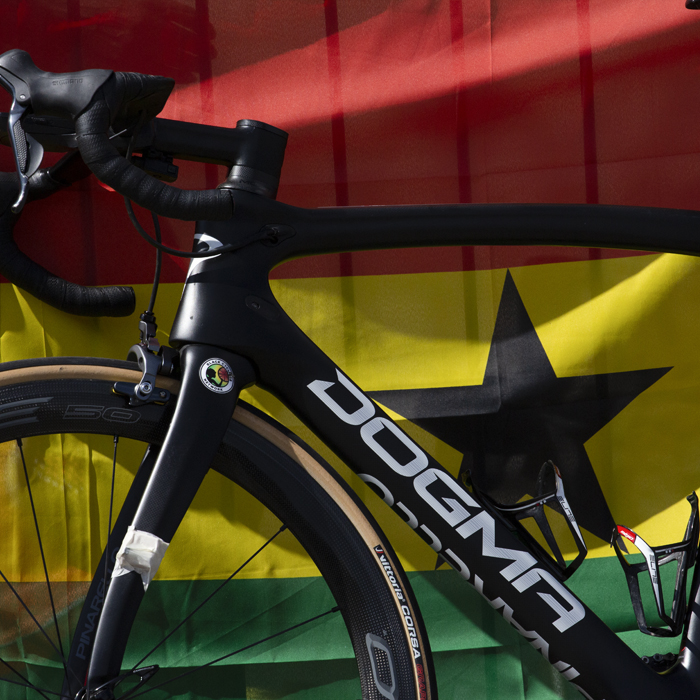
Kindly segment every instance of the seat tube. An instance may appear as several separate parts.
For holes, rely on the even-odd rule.
[[[170,427],[133,520],[132,529],[169,543],[188,509],[212,462],[229,424],[241,390],[254,382],[255,374],[251,364],[242,357],[225,350],[207,345],[192,344],[181,349],[182,382],[180,394]],[[145,590],[141,574],[130,570],[123,575],[113,576],[107,590],[95,640],[89,673],[89,688],[95,689],[120,675],[122,661],[130,631]]]

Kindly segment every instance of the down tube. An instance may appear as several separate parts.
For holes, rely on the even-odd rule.
[[[367,482],[372,483],[395,510],[474,587],[569,680],[587,696],[595,699],[697,697],[684,673],[663,677],[650,670],[612,631],[570,591],[539,564],[510,530],[483,508],[479,501],[401,430],[382,409],[364,394],[337,366],[309,341],[303,352],[285,354],[265,378],[275,393],[305,421],[315,433]]]

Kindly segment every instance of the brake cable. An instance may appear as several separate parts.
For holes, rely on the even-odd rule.
[[[156,273],[159,277],[162,251],[178,257],[189,258],[203,258],[216,256],[222,253],[236,250],[251,241],[245,241],[239,245],[227,244],[214,250],[195,252],[190,252],[171,248],[162,244],[160,228],[157,215],[151,211],[151,215],[154,223],[156,239],[152,238],[143,228],[136,218],[130,199],[125,195],[124,199],[128,215],[133,225],[144,240],[157,249],[157,262]],[[131,136],[125,158],[130,161],[136,134],[140,132],[146,114],[142,111],[138,122]],[[157,282],[153,284],[157,287]]]
[[[137,219],[130,199],[125,195],[124,199],[127,212],[132,223],[139,234],[147,243],[157,249],[157,254],[155,276],[151,296],[147,313],[152,313],[158,288],[162,261],[162,252],[175,256],[189,259],[214,257],[224,253],[237,250],[255,241],[260,240],[266,236],[266,232],[259,232],[236,243],[229,243],[214,249],[204,251],[190,252],[168,247],[162,243],[160,226],[157,214],[150,212],[154,223],[155,239],[145,231]],[[142,112],[131,136],[125,158],[130,161],[136,136],[140,131],[146,115]]]
[[[153,284],[146,314],[153,315],[153,311],[159,286],[159,282],[162,266],[162,250],[156,249],[156,261]],[[146,117],[145,111],[141,111],[138,120],[128,144],[127,151],[125,156],[127,160],[131,160],[136,135],[140,132]],[[140,233],[145,233],[135,217],[130,200],[124,196],[125,203],[130,219]],[[161,243],[161,233],[159,221],[157,215],[153,212],[151,212],[157,242]]]
[[[186,258],[203,258],[216,256],[226,252],[237,250],[242,247],[257,239],[247,239],[237,244],[228,244],[209,251],[193,252],[189,252],[171,248],[162,244],[159,240],[153,239],[141,226],[136,218],[131,205],[131,201],[125,198],[127,210],[129,217],[139,234],[151,245],[159,250],[175,256]]]

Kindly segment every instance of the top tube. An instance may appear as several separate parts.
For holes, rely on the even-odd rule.
[[[696,255],[700,254],[700,211],[601,205],[486,204],[342,207],[303,209],[249,195],[245,192],[235,192],[236,214],[229,222],[199,222],[197,230],[225,243],[233,243],[267,225],[286,226],[281,240],[269,249],[270,268],[288,259],[325,253],[395,248],[467,245],[537,245],[593,247],[638,250]]]

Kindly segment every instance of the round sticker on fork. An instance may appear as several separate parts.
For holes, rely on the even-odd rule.
[[[216,393],[227,393],[234,387],[234,377],[230,366],[222,358],[212,358],[207,360],[201,365],[199,373],[200,378],[205,387]]]

